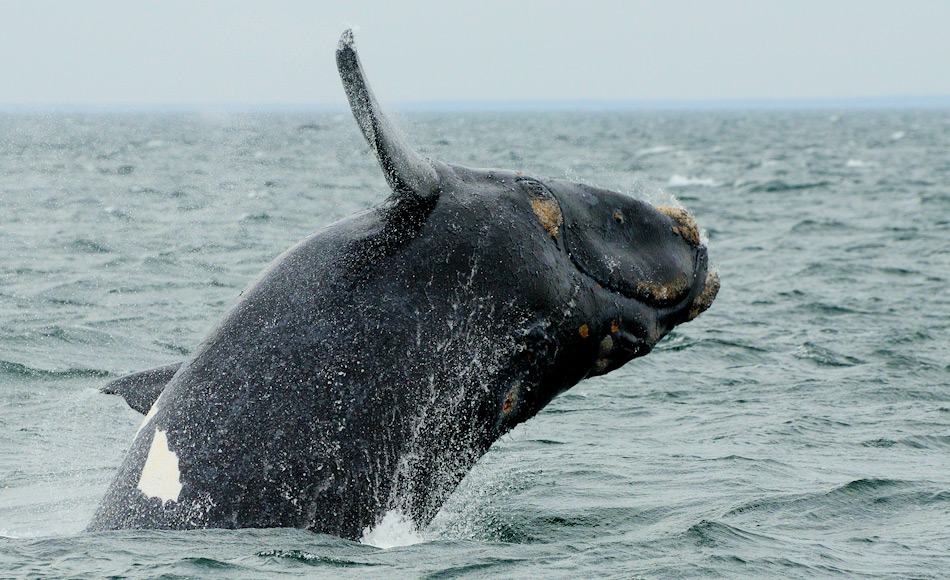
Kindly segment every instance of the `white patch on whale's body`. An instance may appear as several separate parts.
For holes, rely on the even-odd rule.
[[[179,463],[177,455],[168,448],[168,440],[165,432],[160,429],[156,429],[137,488],[147,496],[158,498],[164,501],[178,501],[182,486],[180,479]]]

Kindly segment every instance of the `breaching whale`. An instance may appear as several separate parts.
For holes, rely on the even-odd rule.
[[[605,374],[646,353],[676,325],[693,319],[710,306],[720,286],[693,218],[683,209],[654,206],[623,194],[565,180],[536,178],[518,171],[473,169],[429,159],[407,145],[381,110],[364,77],[350,30],[341,37],[335,58],[355,119],[382,168],[391,193],[381,205],[322,228],[283,253],[249,286],[188,360],[115,380],[103,390],[124,396],[133,408],[148,413],[88,529],[294,527],[355,539],[395,508],[422,528],[430,521],[466,473],[500,436],[539,412],[552,398],[588,377]]]

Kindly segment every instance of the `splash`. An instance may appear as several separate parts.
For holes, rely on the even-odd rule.
[[[365,528],[360,541],[363,544],[369,545],[384,549],[417,544],[427,541],[411,521],[398,509],[394,509],[385,513],[382,519],[375,526]]]

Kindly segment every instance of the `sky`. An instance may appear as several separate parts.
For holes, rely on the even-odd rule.
[[[950,97],[950,0],[798,0],[530,1],[504,0],[454,1],[212,1],[0,0],[0,106],[207,106],[344,105],[345,97],[337,76],[333,52],[342,31],[354,28],[359,54],[379,100],[393,105],[455,102],[672,101],[843,99],[878,97]]]

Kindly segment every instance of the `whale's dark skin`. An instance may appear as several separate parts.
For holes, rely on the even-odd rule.
[[[714,301],[719,277],[707,270],[707,254],[692,219],[684,210],[655,207],[622,194],[562,180],[532,178],[515,171],[471,169],[427,159],[405,145],[382,114],[365,81],[349,31],[342,37],[336,58],[354,115],[380,162],[392,192],[384,204],[321,229],[280,255],[243,294],[186,362],[118,379],[105,390],[121,394],[138,410],[151,410],[88,529],[294,527],[355,539],[395,508],[421,527],[427,524],[470,468],[502,434],[536,414],[554,397],[587,377],[606,373],[647,352],[676,325],[694,318]],[[166,495],[142,491],[143,469],[160,431],[179,475]]]

